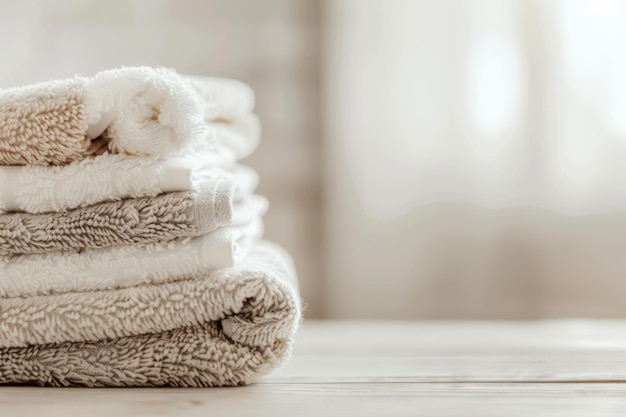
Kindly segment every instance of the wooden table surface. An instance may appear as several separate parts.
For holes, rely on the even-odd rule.
[[[397,416],[626,416],[626,321],[570,321],[513,322],[321,322],[307,321],[300,331],[292,359],[285,367],[260,383],[249,387],[200,389],[59,389],[25,387],[0,387],[0,416],[44,416],[49,417],[77,415],[89,417],[114,416]]]

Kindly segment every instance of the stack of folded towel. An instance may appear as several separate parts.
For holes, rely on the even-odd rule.
[[[170,70],[141,67],[105,71],[88,78],[79,77],[0,91],[0,383],[28,383],[59,386],[218,386],[248,384],[278,366],[288,355],[301,316],[294,269],[286,252],[261,238],[267,201],[254,194],[258,179],[254,171],[237,163],[257,147],[260,127],[252,110],[254,98],[248,86],[229,80],[182,76]]]

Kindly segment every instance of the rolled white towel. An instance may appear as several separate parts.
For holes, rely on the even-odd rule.
[[[51,81],[27,86],[0,90],[0,165],[62,165],[104,152],[146,156],[157,155],[162,156],[174,152],[199,139],[211,141],[214,146],[231,144],[236,155],[248,155],[258,143],[258,122],[252,113],[254,97],[249,87],[236,81],[201,77],[184,77],[169,69],[145,67],[132,67],[103,71],[91,77],[78,76],[72,79]],[[214,124],[230,128],[230,133],[223,138],[208,132]]]

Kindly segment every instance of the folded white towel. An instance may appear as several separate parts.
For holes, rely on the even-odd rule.
[[[255,242],[259,241],[263,233],[263,224],[259,217],[243,225],[222,228],[202,236],[164,245],[157,244],[146,247],[137,245],[88,250],[80,253],[72,252],[58,252],[47,254],[25,255],[9,258],[0,258],[0,297],[31,296],[74,291],[94,291],[112,288],[122,288],[134,286],[147,282],[154,283],[172,282],[208,273],[214,270],[231,267],[239,263],[249,252]]]
[[[204,120],[208,122],[210,127],[219,123],[225,124],[233,130],[233,134],[223,134],[218,137],[218,141],[234,152],[238,160],[247,157],[255,150],[259,143],[260,135],[260,124],[258,118],[253,112],[255,99],[252,90],[247,85],[235,80],[209,77],[189,76],[182,77],[192,85],[195,91],[202,99],[204,112]]]
[[[84,207],[105,201],[152,196],[165,192],[188,191],[195,189],[205,182],[230,179],[238,185],[234,188],[235,199],[251,193],[258,183],[258,175],[252,169],[241,166],[235,166],[229,170],[215,166],[222,161],[211,159],[215,154],[197,151],[181,156],[173,155],[166,158],[154,157],[131,157],[119,154],[106,154],[72,163],[64,166],[0,166],[0,212],[17,211],[31,213],[59,212],[79,207]]]

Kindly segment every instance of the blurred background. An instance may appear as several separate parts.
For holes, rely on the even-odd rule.
[[[308,318],[451,319],[514,319],[560,317],[622,317],[626,316],[626,3],[618,0],[183,0],[23,0],[19,2],[0,0],[0,86],[5,87],[94,72],[116,66],[148,65],[172,67],[183,73],[237,78],[251,85],[257,94],[257,111],[263,123],[262,147],[245,162],[261,173],[260,191],[272,204],[266,219],[266,236],[286,247],[295,257]]]

